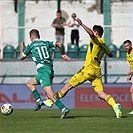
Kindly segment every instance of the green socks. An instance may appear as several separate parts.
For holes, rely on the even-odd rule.
[[[58,98],[55,103],[55,104],[61,111],[64,107],[65,109],[65,106]]]
[[[35,90],[32,92],[34,99],[38,102],[39,102],[41,98],[40,99],[40,95],[37,90]]]

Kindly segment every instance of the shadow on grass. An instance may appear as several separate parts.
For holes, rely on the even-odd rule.
[[[122,116],[122,118],[127,118],[127,116]]]
[[[75,119],[75,117],[73,116],[66,116],[66,117],[62,119]],[[49,118],[61,118],[58,116],[52,116]]]
[[[98,118],[99,117],[99,118],[103,118],[103,116],[100,116],[100,115],[93,115],[93,116],[84,115],[84,116],[83,115],[80,116],[80,115],[74,115],[74,116],[66,116],[65,118],[62,119],[76,119],[76,118],[87,118],[88,117],[88,118],[92,118],[93,117],[93,118]],[[59,118],[59,116],[50,116],[50,118]],[[112,116],[108,116],[108,117],[112,117]],[[106,117],[107,117],[107,116]]]

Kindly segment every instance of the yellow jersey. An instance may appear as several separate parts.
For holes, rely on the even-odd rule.
[[[88,66],[90,65],[94,67],[99,68],[100,66],[101,60],[105,52],[108,56],[111,52],[106,45],[104,39],[102,38],[95,37],[94,41],[93,39],[90,39],[90,44],[89,44],[86,56],[86,60],[85,61],[84,66]]]
[[[129,62],[130,67],[133,69],[133,49],[130,54],[126,53],[126,57],[128,62]]]

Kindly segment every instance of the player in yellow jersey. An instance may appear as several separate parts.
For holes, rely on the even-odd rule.
[[[129,61],[130,69],[127,80],[129,81],[130,79],[132,83],[130,90],[131,95],[132,99],[132,109],[133,107],[133,76],[132,78],[133,72],[133,52],[132,43],[130,40],[126,40],[123,42],[126,53],[126,56],[128,63]],[[133,109],[132,111],[128,114],[133,114]]]
[[[61,98],[65,96],[69,90],[70,90],[81,84],[82,84],[88,80],[89,80],[94,88],[95,92],[96,92],[100,99],[102,99],[108,103],[110,105],[111,105],[115,112],[117,118],[121,118],[122,115],[121,108],[120,104],[116,103],[114,99],[111,95],[105,93],[104,90],[102,82],[102,77],[100,65],[101,61],[102,58],[105,53],[110,57],[113,57],[112,53],[110,51],[106,45],[103,38],[101,38],[103,34],[103,28],[99,25],[94,25],[92,30],[82,23],[82,22],[78,17],[77,19],[78,23],[83,27],[85,31],[89,34],[90,38],[90,44],[89,44],[85,62],[82,68],[70,79],[68,83],[66,83],[62,89],[56,93],[59,98]],[[48,100],[45,101],[43,101],[48,103]],[[46,103],[45,104],[46,106]]]

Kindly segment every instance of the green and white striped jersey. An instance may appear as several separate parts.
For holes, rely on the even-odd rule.
[[[30,53],[32,54],[32,58],[33,60],[36,64],[37,69],[46,65],[52,67],[53,67],[53,61],[51,57],[50,50],[55,45],[54,42],[39,40],[41,39],[37,39],[32,42],[33,43],[28,44],[24,50],[23,55],[25,57]]]

